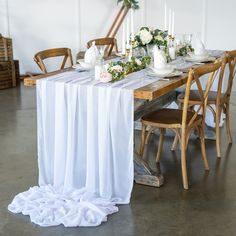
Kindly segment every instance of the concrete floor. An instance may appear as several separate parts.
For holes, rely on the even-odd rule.
[[[197,140],[191,140],[188,150],[189,161],[188,163],[189,177],[191,184],[191,189],[185,192],[182,188],[180,165],[180,152],[173,153],[170,151],[171,137],[167,137],[161,163],[161,171],[165,178],[165,185],[159,189],[135,184],[130,205],[121,206],[119,212],[109,217],[107,222],[96,228],[64,228],[63,226],[44,228],[32,224],[27,216],[10,214],[7,210],[7,206],[15,195],[37,184],[36,132],[35,90],[31,88],[23,88],[4,90],[0,91],[0,235],[9,236],[51,235],[55,236],[90,235],[102,236],[139,235],[174,235],[230,236],[236,235],[236,145],[228,146],[225,130],[222,130],[222,160],[216,158],[215,145],[213,141],[207,141],[207,152],[211,170],[208,174],[204,171],[200,156],[200,148]],[[155,169],[156,142],[157,138],[154,134],[145,155],[151,166]],[[236,139],[236,126],[235,122],[236,110],[236,97],[234,94],[231,109],[233,136],[234,142]],[[137,131],[135,140],[139,140],[139,135]]]

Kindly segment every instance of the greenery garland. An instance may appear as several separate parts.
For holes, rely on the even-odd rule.
[[[148,56],[146,56],[140,59],[133,57],[132,56],[131,61],[123,62],[124,61],[110,62],[111,63],[104,65],[106,72],[110,74],[112,78],[111,82],[119,81],[129,74],[135,72],[139,71],[146,68],[151,62],[151,58]]]
[[[122,3],[124,7],[128,8],[132,8],[136,10],[140,8],[139,5],[139,4],[138,0],[118,0],[118,3]]]

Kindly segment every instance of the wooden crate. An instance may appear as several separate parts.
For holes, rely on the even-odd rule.
[[[13,54],[12,43],[12,39],[8,38],[5,38],[0,36],[0,61],[9,61],[13,60]]]
[[[5,37],[0,36],[0,89],[4,89],[14,87],[16,86],[16,75],[17,77],[19,73],[19,69],[18,63],[13,61],[13,54],[12,43],[12,39],[8,38],[3,38]]]
[[[14,87],[16,86],[16,77],[14,61],[0,61],[0,89],[4,89]]]
[[[19,61],[18,60],[14,60],[15,72],[16,76],[15,80],[16,78],[16,84],[17,86],[20,85],[20,74]]]

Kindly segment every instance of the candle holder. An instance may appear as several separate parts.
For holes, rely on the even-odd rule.
[[[124,58],[122,57],[123,59],[127,58],[129,62],[130,61],[131,61],[133,56],[134,56],[135,41],[134,38],[133,39],[130,35],[130,39],[128,44],[127,45],[126,50],[126,54],[122,56],[124,56]]]
[[[126,57],[128,57],[130,53],[131,49],[130,48],[126,48]]]
[[[122,59],[126,59],[127,53],[121,53],[121,57]]]
[[[172,39],[172,35],[168,35],[167,41],[168,45],[171,43]]]
[[[176,58],[176,51],[175,38],[172,36],[169,37],[168,45],[168,49],[169,59],[171,60],[175,60]]]

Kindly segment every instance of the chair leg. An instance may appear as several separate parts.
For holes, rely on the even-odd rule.
[[[182,172],[183,186],[185,190],[189,189],[188,182],[187,171],[186,156],[186,142],[185,137],[182,137],[181,140],[181,164]]]
[[[139,154],[142,158],[143,156],[145,144],[146,134],[146,125],[142,124],[142,128],[141,141],[140,149]]]
[[[179,140],[177,135],[176,133],[174,140],[172,144],[171,151],[175,151]],[[182,109],[183,106],[181,102],[179,102],[178,105],[178,109]],[[181,147],[180,148],[181,150]]]
[[[220,140],[220,119],[221,113],[219,112],[219,108],[216,108],[217,110],[215,118],[215,123],[216,139],[216,143],[217,157],[220,158],[221,156]]]
[[[176,133],[171,149],[171,151],[175,151],[178,143],[178,137]]]
[[[160,136],[159,141],[157,154],[156,158],[156,162],[158,163],[160,162],[161,154],[163,148],[163,144],[164,140],[165,129],[161,128],[160,131]]]
[[[226,106],[226,125],[227,133],[229,141],[229,143],[232,143],[232,137],[230,125],[230,120],[229,107],[229,103],[227,103]]]
[[[152,132],[156,129],[154,128],[150,128],[146,137],[145,144],[146,146],[148,143],[148,141]]]
[[[200,139],[201,149],[202,159],[204,163],[205,170],[209,170],[209,166],[208,161],[206,156],[205,141],[205,135],[204,126],[201,126],[197,129],[199,130],[199,135]]]

